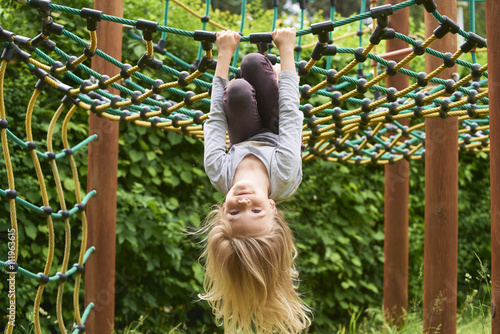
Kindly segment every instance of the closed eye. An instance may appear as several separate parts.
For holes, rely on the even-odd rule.
[[[238,211],[232,211],[228,213],[233,216],[234,216],[238,214],[240,212]]]

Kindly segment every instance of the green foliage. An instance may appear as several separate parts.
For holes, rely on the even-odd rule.
[[[116,332],[221,333],[206,303],[198,301],[197,296],[202,290],[203,271],[197,261],[201,251],[200,240],[184,232],[200,226],[211,205],[221,200],[222,196],[214,191],[203,171],[202,143],[191,138],[128,124],[120,124],[118,179],[116,285]],[[314,310],[315,317],[310,333],[333,333],[348,328],[362,333],[370,319],[378,319],[375,328],[383,325],[381,313],[366,313],[366,309],[378,308],[382,301],[383,253],[383,169],[375,166],[358,167],[316,160],[304,164],[304,179],[296,197],[282,204],[295,235],[299,251],[300,291]],[[459,303],[462,314],[475,318],[485,310],[469,300],[486,302],[489,296],[486,258],[490,258],[489,233],[489,156],[460,154],[459,230]],[[421,305],[424,232],[424,161],[411,163],[410,189],[410,306],[416,313]],[[34,272],[42,271],[48,250],[47,221],[18,206],[20,252],[18,261],[22,267]],[[9,124],[16,135],[26,141],[25,114],[35,81],[23,64],[10,63],[5,77],[16,79],[5,81],[4,94]],[[21,196],[36,205],[41,205],[41,197],[30,156],[11,144],[10,148],[16,179],[16,188]],[[3,28],[14,30],[21,25],[27,36],[36,36],[40,27],[36,11],[6,0],[0,0],[0,21]],[[47,126],[60,101],[60,96],[48,88],[36,104],[32,124],[39,151],[46,151]],[[29,334],[37,282],[18,275],[17,293],[17,322]],[[163,3],[153,0],[125,1],[124,17],[163,21]],[[192,64],[197,56],[198,45],[194,40],[168,33],[166,50]],[[272,14],[262,10],[261,1],[248,3],[248,15],[244,33],[270,31]],[[42,327],[48,331],[58,331],[55,319],[56,284],[48,284],[42,298]],[[169,26],[190,31],[202,28],[201,22],[176,5],[170,5]],[[70,124],[69,143],[76,144],[87,136],[88,113],[78,110]],[[142,43],[125,35],[122,61],[134,64],[146,49]],[[82,38],[89,39],[83,21],[68,14],[55,14],[54,19]],[[69,164],[61,159],[58,163],[69,207],[75,202]],[[60,268],[64,243],[63,225],[55,221],[56,252],[51,276]],[[239,15],[214,9],[209,18],[239,31]],[[71,218],[72,239],[70,263],[76,262],[81,239],[81,220]],[[72,308],[73,278],[66,283],[63,307],[67,327],[71,327],[74,316]],[[42,162],[50,203],[57,209],[57,195],[49,165]],[[82,149],[75,156],[83,189],[86,189],[87,149]],[[60,48],[70,54],[81,54],[81,47],[64,37],[54,37]],[[7,202],[1,201],[0,231],[8,230],[10,223]],[[352,60],[352,55],[333,56],[334,68],[341,68]],[[198,0],[182,1],[199,13],[204,14],[204,4]],[[75,0],[63,3],[77,8],[92,7],[92,1]],[[356,38],[339,41],[338,46],[354,48],[360,43]],[[358,30],[357,22],[335,31],[340,35]],[[0,168],[0,188],[6,189],[7,180],[5,169]],[[255,51],[255,46],[246,43],[241,47],[240,55]],[[312,74],[301,83],[316,83],[323,78]],[[308,17],[309,23],[321,20],[321,13],[317,12]],[[169,66],[180,67],[167,57],[158,56]],[[301,23],[292,16],[283,15],[284,22]],[[423,71],[423,64],[416,61],[411,70]],[[59,124],[54,145],[61,148]],[[305,36],[302,44],[315,43],[315,37]],[[0,294],[0,305],[7,305],[7,294]],[[171,74],[161,74],[165,82],[175,79]],[[6,253],[5,243],[0,243],[0,256]],[[307,59],[311,50],[304,50],[300,58]],[[206,110],[206,106],[198,103],[193,107]],[[0,291],[6,287],[1,274]],[[202,92],[207,89],[188,87]],[[463,281],[468,273],[472,279]],[[480,265],[475,255],[484,261]],[[0,166],[5,165],[1,154]],[[208,24],[207,29],[216,30]]]

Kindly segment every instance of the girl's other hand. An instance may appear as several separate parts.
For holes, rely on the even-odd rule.
[[[227,30],[223,30],[216,33],[217,38],[216,42],[219,55],[223,54],[232,55],[236,50],[239,44],[241,37],[238,33],[233,31]]]

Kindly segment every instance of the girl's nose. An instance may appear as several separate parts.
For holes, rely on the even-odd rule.
[[[246,198],[242,198],[238,200],[238,202],[237,200],[238,204],[243,205],[248,205],[250,202],[250,200]]]

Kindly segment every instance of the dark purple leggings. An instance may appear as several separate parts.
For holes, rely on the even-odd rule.
[[[232,144],[236,144],[246,140],[254,135],[266,131],[270,131],[278,135],[279,125],[278,86],[276,79],[276,74],[269,60],[261,54],[257,53],[252,53],[245,56],[241,63],[241,72],[242,78],[233,80],[225,89],[224,94],[224,105],[228,126],[228,130],[229,138]]]

